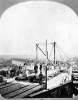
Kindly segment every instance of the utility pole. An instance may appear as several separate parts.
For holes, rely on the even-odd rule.
[[[48,56],[47,45],[47,39],[46,42],[46,90],[47,88],[47,68]]]
[[[38,61],[38,44],[36,44],[36,61]]]
[[[56,42],[54,42],[54,65],[56,65],[55,56],[55,48]]]

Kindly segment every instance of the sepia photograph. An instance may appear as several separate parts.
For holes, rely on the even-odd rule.
[[[69,98],[77,99],[78,97],[78,0],[0,0],[0,100],[15,99],[38,99],[42,98],[41,100],[45,99],[45,98],[49,99],[58,98]]]

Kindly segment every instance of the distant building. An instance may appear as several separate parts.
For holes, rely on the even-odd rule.
[[[24,61],[22,61],[12,60],[12,64],[19,66],[23,66],[24,65]]]

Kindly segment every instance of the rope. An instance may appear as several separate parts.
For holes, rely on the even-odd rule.
[[[40,47],[38,45],[39,50],[44,54],[45,57],[46,55]],[[48,59],[51,63],[52,64],[55,66],[49,58]]]
[[[53,44],[51,50],[49,57],[49,60],[53,49]]]
[[[59,46],[58,44],[57,44],[60,49],[65,55],[70,61],[70,59],[68,57],[64,52]]]
[[[59,53],[60,59],[64,61],[64,60],[59,50],[57,44],[56,46]]]

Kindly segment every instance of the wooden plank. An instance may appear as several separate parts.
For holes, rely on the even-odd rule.
[[[2,82],[1,84],[0,82],[0,86],[7,84],[9,83],[6,82]]]
[[[24,92],[37,86],[35,83],[34,85],[32,84],[31,84],[26,87],[25,85],[25,87],[15,91],[8,94],[4,95],[5,98],[12,98],[17,95],[22,93],[23,92]]]
[[[34,92],[36,92],[44,88],[42,87],[44,86],[39,86],[41,85],[38,86],[33,88],[29,90],[18,95],[13,98],[21,98],[26,97],[30,94]]]
[[[11,86],[12,85],[14,85],[14,83],[10,83],[0,86],[0,89]]]
[[[23,87],[26,87],[24,85],[16,83],[16,84],[13,85],[2,89],[0,89],[0,94],[3,95],[10,93]]]
[[[29,97],[34,97],[39,95],[40,94],[47,92],[49,90],[44,90],[40,91],[36,93],[30,94]]]
[[[74,84],[78,84],[78,81],[73,81]]]

